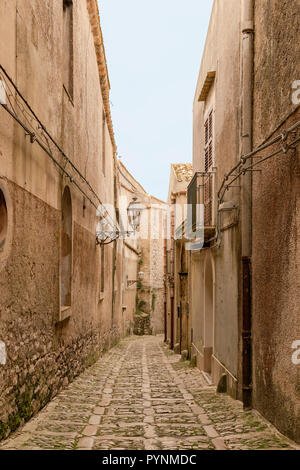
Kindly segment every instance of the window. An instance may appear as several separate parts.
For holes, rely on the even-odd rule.
[[[63,83],[64,87],[68,94],[71,99],[73,99],[73,0],[63,0]]]
[[[61,308],[65,309],[71,306],[71,296],[72,274],[72,208],[71,195],[69,187],[66,187],[63,194],[62,201],[62,208],[61,231]]]
[[[102,127],[102,170],[104,175],[105,175],[106,161],[106,145],[105,140],[106,132],[106,116],[104,111],[103,110]]]
[[[7,208],[5,198],[3,193],[0,189],[0,255],[4,250],[5,243],[6,241],[7,233],[8,221]]]
[[[105,286],[105,246],[103,245],[101,245],[101,273],[100,290],[101,294],[104,294]]]
[[[204,151],[205,159],[204,165],[206,173],[212,171],[213,165],[213,111],[211,110],[205,122],[205,153]],[[213,180],[212,182],[213,174],[209,174],[205,177],[204,190],[204,222],[205,226],[210,226],[212,223],[212,214],[213,192]]]

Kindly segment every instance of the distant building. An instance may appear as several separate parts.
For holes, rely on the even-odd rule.
[[[191,163],[171,164],[168,199],[169,209],[168,219],[169,231],[166,238],[166,261],[165,265],[166,277],[166,339],[172,348],[179,352],[187,348],[189,324],[188,317],[189,315],[187,301],[187,255],[185,251],[185,240],[183,239],[185,214],[187,202],[187,188],[192,177],[193,173],[193,167]],[[176,236],[177,229],[179,231],[178,238]]]
[[[138,301],[145,305],[141,308],[150,314],[150,331],[154,334],[160,334],[164,332],[165,291],[164,276],[164,262],[165,236],[164,215],[167,211],[167,204],[153,196],[149,195],[144,199],[145,210],[142,216],[141,226],[139,231],[141,243],[141,270],[143,273],[143,278],[140,283],[138,293]]]

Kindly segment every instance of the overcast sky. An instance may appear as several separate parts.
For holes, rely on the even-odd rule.
[[[147,192],[165,201],[167,196],[171,163],[192,161],[192,108],[195,89],[212,6],[213,0],[99,0],[99,5],[111,86],[112,114],[118,149],[121,160],[132,174],[143,186]]]

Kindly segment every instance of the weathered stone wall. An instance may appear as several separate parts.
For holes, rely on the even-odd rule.
[[[0,439],[6,436],[46,404],[56,393],[117,340],[124,333],[120,305],[121,300],[120,263],[116,268],[116,255],[113,243],[105,248],[105,292],[100,296],[101,265],[100,251],[96,244],[96,210],[82,195],[70,181],[63,177],[43,151],[35,144],[31,144],[18,124],[1,108],[0,113],[0,186],[6,199],[8,212],[8,232],[3,253],[0,253],[0,339],[5,345],[8,360],[0,366]],[[35,0],[20,2],[3,0],[0,7],[0,54],[0,61],[55,139],[86,178],[104,203],[114,204],[114,148],[107,124],[102,134],[103,105],[93,34],[85,1],[73,0],[74,92],[72,99],[64,89],[62,69],[62,24],[63,14],[62,1],[42,2]],[[61,203],[63,190],[67,184],[70,188],[72,204],[72,296],[67,318],[61,322],[60,282],[61,260]],[[69,170],[70,167],[53,147],[54,156]],[[102,161],[102,145],[104,139],[106,152],[105,166]]]
[[[297,150],[271,159],[261,165],[262,173],[254,173],[253,194],[253,351],[254,355],[253,386],[254,406],[270,420],[281,431],[300,442],[299,389],[299,367],[292,363],[292,343],[300,338],[299,321],[300,280],[299,263],[300,197],[300,165],[298,144]],[[300,21],[300,6],[299,1],[273,0],[255,2],[255,62],[254,105],[254,143],[255,147],[270,137],[274,137],[300,119],[299,106],[297,112],[286,120],[284,119],[296,110],[291,100],[292,84],[295,80],[300,80],[300,67],[299,63],[300,49],[299,37]],[[267,156],[281,144],[269,148],[262,154]]]
[[[151,325],[153,330],[155,334],[161,334],[164,330],[164,303],[165,299],[164,284],[164,241],[161,235],[158,240],[152,240],[150,244],[150,276],[152,289],[151,290],[151,296],[150,300],[151,310]]]

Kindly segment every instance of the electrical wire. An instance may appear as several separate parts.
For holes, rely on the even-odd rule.
[[[219,241],[220,227],[219,209],[224,199],[225,194],[240,177],[245,175],[249,171],[256,171],[254,168],[266,161],[276,156],[284,153],[285,154],[290,150],[296,148],[294,147],[300,140],[300,136],[292,141],[293,142],[287,143],[287,136],[300,127],[300,121],[297,121],[294,125],[266,143],[262,145],[247,155],[241,157],[239,163],[234,166],[224,177],[218,193],[217,218],[216,229],[216,233],[211,241]],[[283,146],[265,157],[257,157],[259,160],[245,167],[245,164],[252,158],[262,151],[281,141]],[[226,183],[232,175],[233,177],[227,185]],[[234,172],[239,169],[238,173],[234,175]]]

